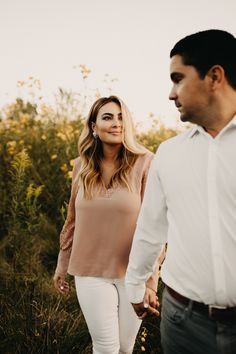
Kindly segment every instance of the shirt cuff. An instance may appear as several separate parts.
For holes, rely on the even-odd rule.
[[[146,284],[140,285],[132,285],[126,282],[126,290],[128,298],[130,302],[135,304],[143,302],[146,288],[145,285]]]

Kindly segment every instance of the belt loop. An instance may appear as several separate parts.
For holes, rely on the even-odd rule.
[[[186,314],[190,317],[192,313],[193,301],[191,300],[189,300],[189,302],[186,308],[185,309]]]

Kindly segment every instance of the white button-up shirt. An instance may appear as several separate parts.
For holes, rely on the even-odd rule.
[[[161,144],[150,168],[144,199],[138,220],[129,262],[126,278],[126,283],[128,295],[131,302],[136,303],[143,301],[145,287],[144,282],[151,273],[156,258],[163,244],[168,243],[167,255],[162,270],[161,275],[164,282],[181,294],[191,299],[208,304],[223,306],[236,306],[236,117],[213,139],[202,127],[197,126]]]

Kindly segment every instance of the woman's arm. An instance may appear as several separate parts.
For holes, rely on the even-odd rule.
[[[166,250],[166,245],[163,245],[160,253],[155,263],[154,270],[152,274],[148,280],[146,282],[146,287],[154,292],[157,293],[159,277],[160,277],[160,269],[163,262],[165,258]]]
[[[57,265],[53,279],[54,285],[59,292],[63,294],[69,291],[69,286],[65,279],[67,272],[70,257],[72,246],[74,233],[75,223],[75,201],[78,189],[75,180],[78,172],[79,166],[79,159],[76,159],[73,169],[72,176],[72,180],[71,193],[67,212],[67,216],[60,235],[60,249],[58,257]]]

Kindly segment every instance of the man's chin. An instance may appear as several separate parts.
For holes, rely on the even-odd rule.
[[[187,116],[186,115],[182,115],[181,113],[180,117],[180,120],[183,122],[188,122],[189,120]]]
[[[193,122],[193,118],[189,115],[184,114],[180,114],[180,120],[183,122],[191,122],[192,123]]]

